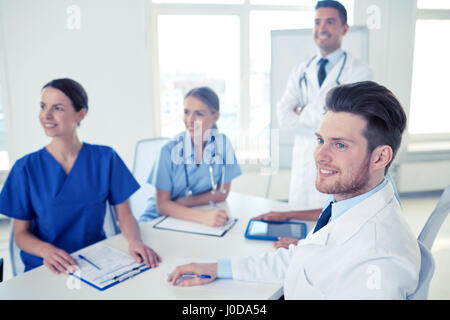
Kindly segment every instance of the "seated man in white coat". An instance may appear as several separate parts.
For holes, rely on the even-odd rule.
[[[196,278],[180,280],[180,285],[186,286],[202,284],[212,281],[218,277],[252,281],[283,282],[285,299],[405,299],[415,291],[418,285],[421,257],[417,241],[401,214],[401,208],[395,197],[392,185],[385,175],[400,146],[402,134],[406,125],[406,116],[399,102],[389,90],[373,82],[368,81],[338,86],[328,93],[326,103],[328,111],[316,134],[317,146],[314,155],[317,170],[316,187],[320,192],[332,195],[320,217],[314,230],[296,245],[252,257],[236,257],[209,264],[190,264],[177,267],[169,279],[174,285],[182,274],[189,273],[211,275],[210,279]]]

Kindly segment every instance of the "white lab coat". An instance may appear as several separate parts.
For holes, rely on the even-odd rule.
[[[241,280],[284,283],[284,294],[286,299],[405,299],[417,289],[421,262],[420,250],[416,239],[401,215],[401,208],[394,195],[392,184],[388,183],[385,187],[349,210],[315,233],[311,233],[296,246],[292,245],[287,249],[283,248],[256,256],[243,258],[232,258],[232,269],[233,279]]]
[[[344,61],[343,56],[328,74],[320,88],[317,77],[317,63],[321,56],[317,55],[306,68],[309,61],[300,64],[292,71],[287,83],[286,90],[277,105],[277,113],[280,129],[288,131],[295,135],[291,168],[291,176],[289,196],[289,203],[298,210],[302,210],[322,208],[327,196],[317,191],[315,187],[316,169],[313,154],[317,143],[315,134],[324,116],[324,109],[326,94],[329,90],[337,85],[336,80]],[[372,73],[369,66],[347,53],[347,59],[338,82],[342,84],[363,81],[372,79]],[[302,95],[299,84],[299,80],[305,72],[305,67],[308,86],[308,103],[300,115],[295,114],[294,109],[304,101]]]

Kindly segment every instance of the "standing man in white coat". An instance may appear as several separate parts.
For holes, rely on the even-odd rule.
[[[399,102],[389,90],[373,82],[367,81],[339,86],[329,92],[326,102],[328,112],[315,134],[317,140],[314,155],[316,167],[316,188],[323,193],[331,194],[330,202],[322,213],[313,232],[295,245],[250,257],[236,257],[209,264],[190,264],[177,267],[169,279],[174,285],[182,274],[189,273],[210,275],[211,279],[197,278],[181,280],[179,284],[187,286],[207,283],[219,277],[241,280],[284,283],[284,294],[286,299],[407,299],[418,289],[421,255],[418,242],[401,214],[401,208],[395,196],[391,181],[384,177],[400,146],[402,134],[406,126],[406,116]]]
[[[316,8],[316,13],[313,32],[313,38],[319,50],[317,54],[295,67],[288,80],[286,90],[277,105],[277,116],[281,130],[287,130],[295,135],[291,168],[291,176],[289,196],[289,204],[300,211],[282,212],[271,212],[257,218],[271,220],[284,220],[292,218],[307,220],[317,220],[327,196],[314,188],[315,170],[313,155],[315,144],[314,135],[324,116],[325,96],[330,89],[340,84],[357,82],[372,79],[372,73],[369,66],[341,49],[342,40],[349,28],[347,21],[347,13],[345,7],[337,1],[318,1]]]

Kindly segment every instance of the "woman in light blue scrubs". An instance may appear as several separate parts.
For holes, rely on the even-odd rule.
[[[147,182],[155,187],[155,195],[149,198],[147,208],[140,218],[139,222],[145,222],[163,215],[199,222],[211,226],[220,226],[225,224],[228,218],[226,212],[218,208],[206,211],[199,210],[191,207],[207,204],[211,201],[216,202],[224,201],[227,197],[231,186],[231,180],[242,174],[230,141],[225,135],[218,132],[216,124],[219,118],[219,99],[216,93],[208,87],[193,88],[184,98],[184,121],[186,130],[164,145],[160,153],[159,159],[152,169]]]
[[[106,201],[115,206],[122,234],[128,241],[130,254],[139,262],[144,261],[147,266],[156,267],[161,258],[141,241],[138,225],[130,210],[127,199],[140,187],[117,153],[110,147],[85,143],[80,141],[77,135],[77,128],[88,112],[88,100],[86,92],[80,84],[70,79],[56,79],[45,85],[42,90],[39,119],[46,135],[52,138],[47,146],[16,161],[5,183],[0,196],[0,212],[14,219],[14,235],[16,243],[21,249],[21,257],[27,271],[43,264],[55,273],[68,272],[76,263],[69,254],[106,238],[103,227],[105,217]]]

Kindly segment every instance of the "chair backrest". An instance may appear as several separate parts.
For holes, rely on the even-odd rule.
[[[118,223],[117,215],[115,210],[114,207],[107,202],[106,205],[106,211],[104,223],[103,227],[106,237],[110,237],[119,233],[120,233],[120,229]]]
[[[15,244],[14,233],[14,221],[12,218],[11,220],[10,235],[9,244],[9,248],[11,267],[12,275],[15,276],[24,272],[25,267],[20,257],[20,250],[16,243]]]
[[[418,237],[418,242],[421,254],[421,266],[419,276],[419,283],[415,292],[408,297],[409,300],[427,299],[429,287],[435,269],[435,265],[431,250],[438,233],[445,219],[450,211],[450,185],[445,188],[435,208],[427,220],[421,232]]]
[[[434,241],[443,223],[450,211],[450,185],[447,186],[442,194],[438,203],[426,222],[418,238],[418,239],[427,249],[431,251]]]
[[[169,138],[151,138],[138,141],[135,148],[135,152],[133,170],[133,175],[140,185],[141,187],[138,191],[133,194],[129,200],[131,211],[138,221],[140,216],[144,212],[146,205],[148,199],[155,189],[150,185],[147,182],[150,172],[155,162],[158,160],[161,148],[166,142],[170,140]]]
[[[421,265],[419,275],[419,281],[417,289],[414,293],[407,297],[408,300],[425,300],[428,296],[429,286],[435,270],[435,265],[433,257],[429,249],[419,241],[418,242],[419,246],[421,255]]]
[[[3,258],[0,258],[0,282],[4,281],[3,280]]]
[[[20,256],[20,249],[17,245],[14,238],[14,221],[15,220],[11,219],[10,235],[9,244],[9,249],[11,265],[12,275],[16,276],[24,272],[25,268]],[[106,237],[110,237],[120,232],[120,229],[117,223],[117,218],[116,213],[113,207],[107,201],[106,208],[105,219],[103,227]]]

